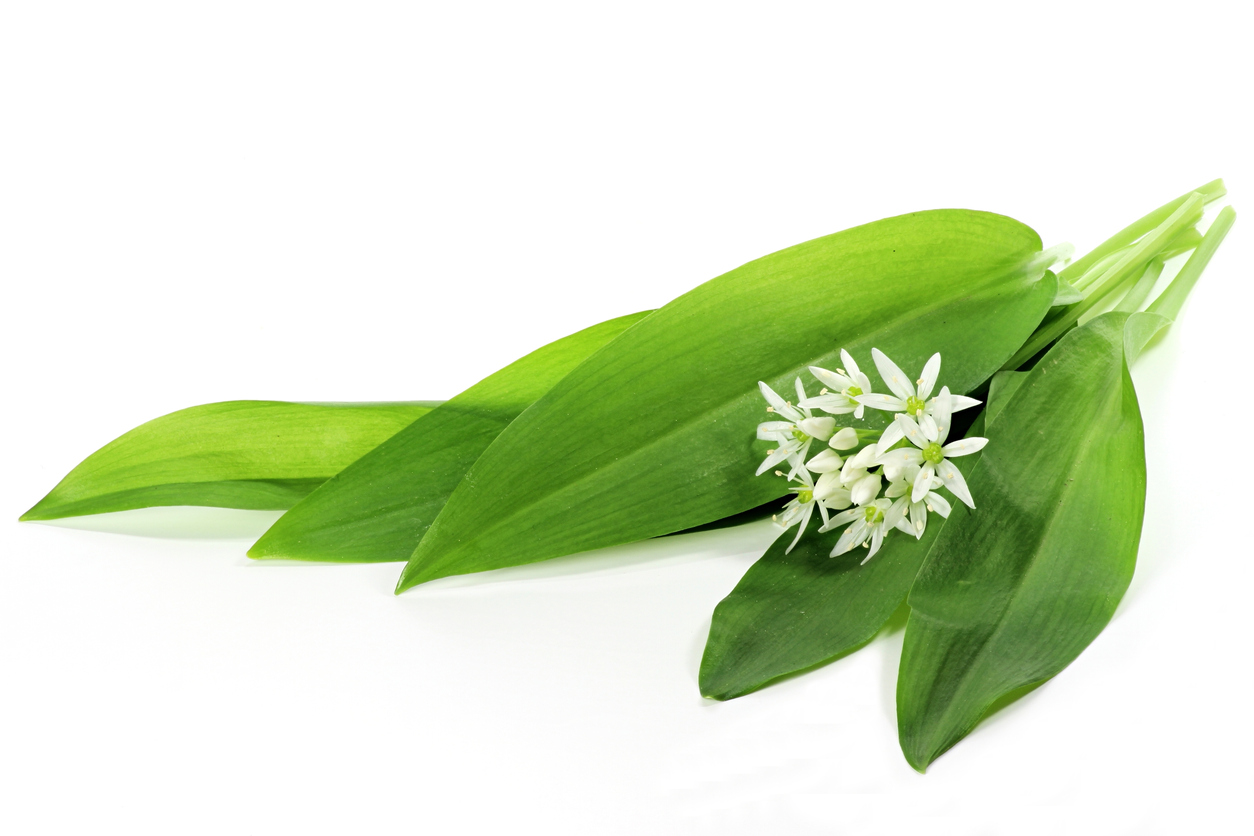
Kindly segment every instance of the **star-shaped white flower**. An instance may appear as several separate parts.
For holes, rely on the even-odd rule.
[[[849,523],[848,528],[843,532],[831,552],[829,557],[836,557],[862,545],[866,545],[869,550],[862,563],[866,563],[877,553],[887,533],[900,522],[905,511],[891,500],[883,498],[864,506],[855,507],[834,516],[819,531],[827,531]]]
[[[937,401],[938,407],[933,417],[937,428],[936,439],[929,439],[919,424],[906,415],[898,414],[894,418],[902,433],[914,446],[891,450],[879,456],[877,462],[887,469],[918,464],[920,471],[914,482],[911,495],[911,502],[921,502],[931,489],[934,475],[940,478],[936,480],[971,508],[975,507],[964,477],[949,459],[978,452],[988,443],[986,438],[972,437],[945,444],[950,428],[949,393],[946,386]]]
[[[828,522],[828,507],[845,508],[850,505],[849,492],[839,484],[839,474],[834,471],[822,474],[816,484],[809,470],[803,467],[795,474],[795,479],[799,484],[789,486],[789,491],[796,495],[787,503],[781,513],[773,518],[777,524],[785,530],[799,522],[798,532],[785,553],[789,554],[799,541],[817,507],[824,523]],[[776,475],[784,475],[777,470]]]
[[[885,492],[885,498],[894,499],[894,508],[900,507],[901,518],[897,525],[898,529],[919,539],[925,533],[928,512],[934,512],[947,519],[951,511],[950,503],[940,494],[930,488],[939,487],[939,479],[935,476],[931,476],[931,484],[920,501],[913,501],[913,490],[918,481],[921,467],[917,465],[909,464],[898,468],[893,468],[896,472],[888,477],[891,483]]]
[[[762,422],[757,429],[757,438],[778,443],[755,472],[759,476],[786,459],[793,466],[788,478],[792,479],[800,468],[814,437],[826,442],[832,437],[835,426],[835,419],[827,417],[814,417],[809,408],[793,406],[784,400],[764,382],[759,382],[760,390],[769,404],[768,411],[776,413],[785,420]],[[799,376],[794,382],[799,402],[807,398]]]
[[[820,395],[802,400],[801,405],[810,408],[817,408],[834,415],[853,413],[856,419],[862,419],[865,411],[864,406],[855,398],[872,392],[869,378],[860,369],[850,354],[842,348],[841,357],[845,367],[834,372],[815,366],[809,367],[812,374],[826,386]]]
[[[926,437],[933,442],[937,437],[937,429],[934,417],[940,397],[932,397],[941,367],[941,354],[935,354],[927,361],[918,380],[913,382],[888,356],[873,347],[872,357],[881,376],[894,395],[870,393],[856,397],[859,403],[878,410],[903,413],[915,420],[923,430]],[[886,451],[902,437],[898,428],[891,424],[883,434],[879,446],[881,452]],[[950,394],[950,413],[978,405],[980,401],[964,396]]]

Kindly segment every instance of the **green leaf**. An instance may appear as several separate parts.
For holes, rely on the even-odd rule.
[[[254,558],[281,558],[342,562],[405,561],[469,467],[512,420],[585,359],[651,312],[646,311],[604,322],[548,344],[477,383],[400,432],[343,471],[282,516],[248,552]]]
[[[939,210],[891,218],[811,241],[754,261],[679,297],[584,363],[509,426],[474,465],[415,550],[397,590],[438,577],[528,563],[570,553],[643,539],[698,525],[760,505],[784,494],[782,480],[752,475],[770,444],[755,441],[754,426],[767,417],[756,383],[761,379],[785,393],[810,364],[836,369],[841,347],[868,361],[871,346],[881,348],[907,369],[917,369],[937,350],[946,357],[943,378],[954,392],[968,392],[989,378],[1038,325],[1057,292],[1053,275],[1041,280],[1040,239],[1030,228],[1003,216],[967,210]]]
[[[307,404],[272,401],[232,401],[192,407],[155,419],[119,437],[80,463],[44,498],[22,516],[22,520],[45,520],[155,506],[200,505],[250,509],[287,509],[347,465],[436,406],[438,402],[338,404]]]
[[[1132,578],[1143,519],[1146,480],[1142,421],[1129,367],[1149,341],[1172,321],[1234,222],[1235,210],[1223,207],[1174,280],[1144,314],[1113,310],[1066,334],[1026,375],[1000,377],[1002,389],[1016,388],[987,429],[988,445],[968,482],[979,510],[958,506],[922,567],[908,598],[910,608],[897,687],[899,741],[909,763],[920,771],[965,736],[991,708],[1051,678],[1077,657],[1107,624]]]
[[[844,529],[826,532],[808,531],[790,554],[785,552],[794,535],[792,531],[776,540],[715,609],[700,668],[699,685],[703,696],[724,701],[747,694],[779,679],[835,660],[867,644],[903,603],[921,563],[946,521],[933,514],[920,541],[897,532],[889,535],[877,555],[863,566],[864,552],[859,549],[833,558],[829,555]],[[979,453],[953,460],[964,474],[969,473]],[[982,435],[986,410],[976,420],[967,435]],[[995,388],[990,397],[990,410],[1000,396]]]
[[[906,759],[919,771],[967,734],[998,698],[1056,675],[1106,626],[1131,579],[1142,525],[1146,481],[1142,421],[1127,363],[1147,338],[1170,321],[1159,315],[1114,312],[1100,316],[1065,336],[1019,383],[1019,387],[987,429],[988,445],[968,481],[978,509],[957,505],[919,573],[908,597],[910,608],[897,688],[899,737]]]

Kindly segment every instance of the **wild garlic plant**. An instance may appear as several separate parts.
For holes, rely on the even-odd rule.
[[[820,533],[846,526],[829,556],[835,557],[861,546],[868,550],[863,564],[872,558],[893,529],[921,539],[926,529],[928,513],[948,517],[952,506],[940,490],[947,491],[973,509],[975,504],[962,474],[950,460],[982,450],[988,439],[977,437],[948,441],[953,413],[979,405],[981,401],[951,393],[947,387],[936,388],[941,366],[941,354],[934,354],[924,365],[920,377],[914,380],[880,350],[873,348],[871,354],[878,372],[892,394],[874,393],[869,379],[846,350],[840,352],[845,367],[833,371],[813,366],[809,370],[824,387],[818,396],[808,397],[800,377],[795,379],[796,405],[780,396],[764,382],[758,382],[769,412],[782,419],[763,422],[757,428],[758,439],[777,442],[756,472],[760,475],[786,461],[789,471],[775,470],[775,475],[792,481],[788,491],[795,495],[773,519],[785,531],[795,525],[799,528],[786,553],[798,544],[816,509],[823,521]],[[891,424],[876,436],[875,431],[836,426],[836,418],[814,416],[813,410],[861,419],[866,408],[895,413]],[[826,447],[810,457],[811,446],[817,441]]]

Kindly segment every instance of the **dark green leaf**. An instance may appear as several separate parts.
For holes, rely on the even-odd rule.
[[[155,419],[115,439],[78,465],[42,500],[22,516],[21,520],[45,520],[154,506],[199,505],[252,509],[287,509],[347,465],[436,406],[439,402],[338,404],[306,404],[271,401],[232,401],[192,407]]]
[[[345,562],[405,561],[468,468],[511,421],[586,358],[651,312],[644,312],[606,321],[544,346],[472,386],[376,448],[291,509],[248,552],[254,558],[285,558]]]
[[[734,514],[783,495],[783,482],[753,475],[769,444],[754,441],[754,426],[767,416],[756,383],[761,379],[785,392],[810,363],[836,369],[841,347],[864,359],[875,345],[907,368],[918,368],[937,350],[946,358],[943,378],[955,392],[967,392],[986,381],[1032,332],[1055,297],[1056,283],[1033,258],[1040,250],[1040,238],[1026,226],[1003,216],[964,210],[941,210],[891,218],[812,241],[752,262],[679,297],[584,363],[515,421],[472,467],[411,557],[397,589],[438,577],[520,564],[660,535]]]
[[[793,533],[778,538],[715,609],[700,669],[699,683],[702,695],[724,701],[752,692],[774,680],[834,660],[865,645],[903,603],[921,563],[946,520],[933,514],[921,541],[896,532],[889,535],[877,555],[863,566],[864,551],[858,549],[834,558],[828,557],[844,529],[824,533],[808,532],[790,553],[785,553]],[[980,454],[953,460],[966,475]],[[981,436],[984,423],[982,414],[968,434]]]
[[[1064,337],[1020,382],[1015,393],[987,429],[988,445],[968,481],[978,509],[956,505],[909,593],[910,608],[897,690],[900,743],[908,761],[919,771],[968,733],[999,697],[1052,677],[1072,661],[1106,625],[1132,577],[1144,510],[1145,468],[1141,417],[1128,368],[1128,356],[1169,320],[1155,314],[1107,313]]]
[[[1146,475],[1141,417],[1129,368],[1144,346],[1172,320],[1235,220],[1233,208],[1223,208],[1186,264],[1145,314],[1112,311],[1067,334],[1026,376],[1000,377],[1002,387],[1017,386],[986,431],[990,440],[969,482],[979,510],[958,506],[927,558],[909,595],[910,607],[897,690],[899,737],[905,758],[919,771],[965,736],[991,708],[1058,674],[1099,634],[1113,614],[1132,577],[1143,518]]]

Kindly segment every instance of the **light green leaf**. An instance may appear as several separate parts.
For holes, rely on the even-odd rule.
[[[200,505],[250,509],[287,509],[347,465],[436,406],[438,402],[338,404],[307,404],[272,401],[232,401],[192,407],[155,419],[115,439],[75,467],[49,494],[22,516],[21,520],[45,520],[155,506]]]
[[[586,358],[650,313],[646,311],[604,322],[548,344],[477,383],[400,432],[344,470],[281,517],[248,552],[254,558],[282,558],[342,562],[405,561],[470,466],[511,421]]]
[[[887,219],[802,244],[744,265],[679,297],[585,362],[510,425],[473,466],[415,550],[397,590],[438,577],[515,565],[664,534],[744,511],[784,494],[783,480],[752,475],[770,444],[753,440],[755,425],[768,417],[756,385],[760,379],[789,394],[795,377],[802,375],[818,393],[806,366],[838,367],[841,347],[868,361],[871,346],[879,347],[906,369],[919,369],[934,351],[944,354],[943,380],[956,392],[969,392],[990,377],[1038,325],[1057,291],[1052,273],[1043,281],[1039,238],[1031,229],[1007,217],[967,210],[939,210]]]

